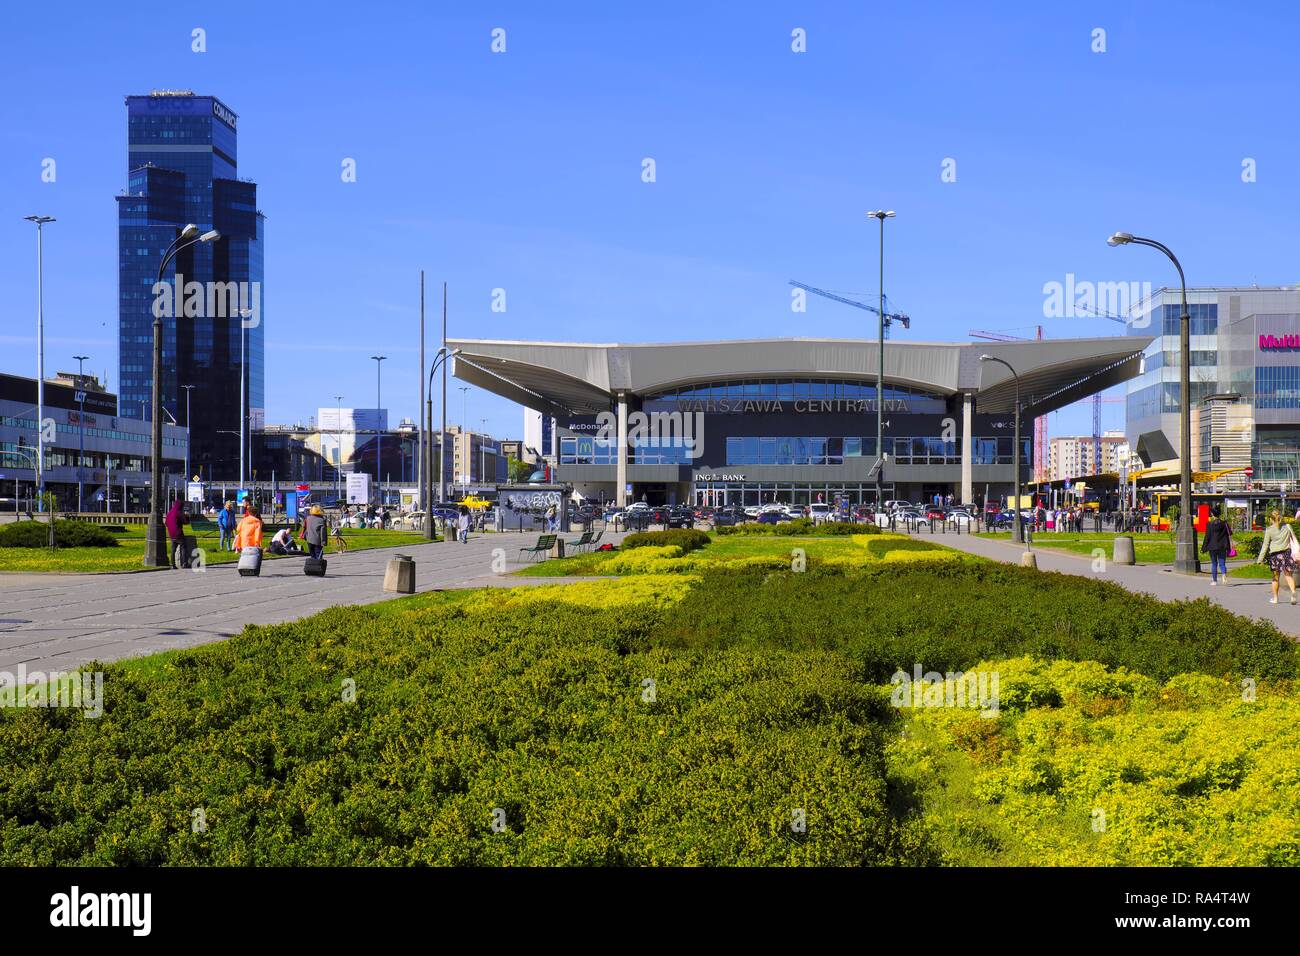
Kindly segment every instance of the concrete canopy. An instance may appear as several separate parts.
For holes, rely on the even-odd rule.
[[[455,360],[454,376],[546,414],[593,414],[608,410],[620,392],[641,397],[691,383],[759,378],[819,378],[875,382],[878,344],[875,340],[791,338],[642,344],[595,344],[449,339],[449,347],[462,350]],[[979,361],[982,353],[1004,359],[1017,369],[1026,417],[1041,415],[1139,374],[1141,353],[1153,339],[1147,335],[1091,338],[978,343],[886,342],[885,383],[915,387],[940,395],[972,393],[979,411],[995,414],[1013,411],[1013,378],[1003,365]]]

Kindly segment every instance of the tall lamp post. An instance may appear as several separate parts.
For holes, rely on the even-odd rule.
[[[379,490],[379,499],[382,507],[383,499],[382,454],[382,428],[377,426],[376,435],[376,459],[377,467],[376,478]],[[382,408],[381,385],[381,375],[382,363],[387,357],[380,355],[374,355],[370,357],[377,362],[377,400],[376,407],[377,415]]]
[[[82,471],[84,464],[84,405],[85,393],[84,370],[84,361],[89,359],[89,356],[76,355],[72,357],[77,360],[79,364],[78,378],[76,394],[79,405],[79,452],[77,473],[78,481],[78,491],[77,500],[79,513],[84,512],[83,496],[84,490]]]
[[[167,539],[163,521],[162,456],[163,436],[162,407],[162,319],[156,314],[152,326],[153,345],[152,366],[150,512],[143,563],[147,567],[164,567],[170,565],[167,550]],[[167,267],[179,252],[197,243],[205,243],[220,238],[218,230],[210,230],[201,234],[197,225],[188,223],[168,247],[160,264],[156,284],[160,284]]]
[[[336,480],[336,505],[341,504],[342,497],[341,460],[342,427],[341,410],[341,403],[342,395],[336,395],[336,453],[335,458]]]
[[[480,434],[480,484],[487,484],[486,470],[485,445],[484,438],[486,435],[486,427],[487,419],[484,418],[480,420],[482,430]]]
[[[1116,232],[1106,241],[1112,246],[1135,244],[1152,247],[1165,254],[1174,265],[1179,275],[1181,288],[1180,351],[1180,512],[1175,541],[1175,558],[1173,568],[1175,572],[1193,575],[1199,573],[1199,561],[1197,556],[1192,518],[1192,488],[1190,417],[1191,398],[1190,391],[1190,318],[1188,309],[1185,277],[1181,264],[1169,248],[1157,241],[1123,232]]]
[[[996,362],[1004,366],[1011,372],[1014,382],[1014,414],[1013,461],[1014,481],[1013,532],[1012,540],[1016,543],[1024,543],[1021,507],[1021,475],[1020,456],[1021,448],[1020,435],[1021,407],[1019,393],[1019,379],[1016,371],[1006,360],[985,354],[980,356],[980,362]]]
[[[55,217],[32,215],[23,218],[36,224],[38,235],[38,277],[37,290],[38,294],[37,327],[38,372],[37,377],[37,455],[35,472],[38,501],[38,511],[44,511],[44,423],[43,400],[44,368],[43,306],[43,225],[55,221]],[[51,524],[50,539],[53,547],[53,525]]]
[[[185,479],[187,484],[191,477],[190,467],[191,463],[191,421],[190,417],[191,403],[191,395],[194,385],[184,385],[180,387],[186,391],[186,446],[185,469]]]
[[[440,364],[460,353],[460,349],[449,350],[444,345],[435,354],[434,360],[429,369],[427,394],[425,440],[427,445],[424,477],[425,487],[421,490],[427,501],[425,524],[425,538],[430,541],[434,540],[434,530],[431,510],[433,503],[432,480],[434,456],[432,434],[432,416],[433,378]],[[437,451],[439,483],[439,502],[446,495],[443,490],[445,457],[443,450],[445,441],[445,397],[444,395],[443,412],[443,423]]]
[[[880,227],[879,290],[878,333],[878,367],[876,396],[877,400],[877,425],[876,508],[882,508],[883,480],[883,391],[885,300],[883,288],[884,262],[884,224],[886,219],[896,217],[894,210],[877,210],[867,213],[868,217],[878,219]]]
[[[462,392],[462,418],[460,428],[462,439],[466,441],[466,460],[462,462],[462,473],[460,477],[467,479],[464,482],[465,487],[462,492],[462,497],[468,493],[468,472],[470,465],[469,460],[472,449],[472,440],[465,438],[467,431],[467,393],[471,386],[462,386],[457,388]]]

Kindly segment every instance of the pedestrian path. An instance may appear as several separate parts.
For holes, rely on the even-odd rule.
[[[1252,579],[1221,578],[1218,586],[1211,586],[1207,560],[1201,574],[1194,576],[1175,574],[1165,565],[1116,565],[1110,560],[1111,552],[1108,548],[1103,565],[1090,556],[1035,547],[1033,551],[1040,570],[1057,572],[1109,581],[1136,592],[1145,593],[1165,601],[1206,598],[1235,613],[1272,622],[1282,631],[1300,638],[1300,606],[1287,605],[1288,593],[1284,582],[1278,606],[1269,604],[1271,580],[1266,578]],[[986,558],[1018,564],[1024,547],[1004,539],[990,539],[967,534],[937,534],[932,538],[936,543]]]
[[[28,670],[70,670],[91,660],[109,661],[220,641],[240,632],[247,623],[272,624],[300,618],[334,606],[372,603],[400,596],[382,591],[385,564],[397,553],[410,555],[416,563],[416,592],[484,586],[527,586],[551,582],[548,578],[515,576],[519,547],[536,543],[536,534],[473,534],[468,543],[440,542],[328,555],[328,575],[322,579],[304,576],[300,559],[286,558],[264,562],[260,578],[240,577],[234,565],[211,565],[205,570],[96,575],[0,574],[0,671],[12,672],[21,663]],[[624,535],[608,533],[604,539],[617,543]]]

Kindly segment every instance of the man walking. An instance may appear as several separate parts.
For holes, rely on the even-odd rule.
[[[233,539],[236,523],[233,501],[227,501],[218,514],[217,522],[220,534],[219,551],[233,550]]]

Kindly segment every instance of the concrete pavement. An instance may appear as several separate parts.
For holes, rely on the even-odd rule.
[[[211,566],[205,570],[96,575],[0,574],[0,670],[11,671],[21,662],[29,670],[70,670],[91,660],[110,661],[223,640],[240,632],[246,623],[273,624],[300,618],[333,606],[372,603],[398,596],[381,590],[386,562],[396,554],[409,554],[416,563],[416,592],[454,588],[533,585],[549,579],[510,576],[518,567],[518,547],[535,543],[536,535],[504,534],[473,535],[467,544],[441,542],[328,555],[328,576],[314,579],[303,574],[301,558],[264,560],[260,578],[241,578],[233,564]],[[504,549],[507,574],[493,573],[493,551]],[[623,534],[605,537],[617,543]]]
[[[1095,570],[1093,557],[1062,551],[1033,547],[1039,569],[1111,581],[1132,591],[1145,593],[1164,601],[1204,597],[1237,614],[1269,621],[1288,634],[1300,638],[1300,606],[1290,606],[1288,589],[1283,581],[1278,605],[1269,605],[1271,579],[1229,578],[1230,583],[1211,586],[1207,559],[1203,565],[1206,570],[1195,577],[1175,574],[1163,565],[1116,565],[1111,560],[1111,550],[1107,549],[1104,570]],[[925,532],[916,537],[991,559],[1018,564],[1024,548],[1003,539],[988,539],[965,534],[937,533],[932,537]],[[1035,535],[1035,540],[1050,539],[1051,532]]]

